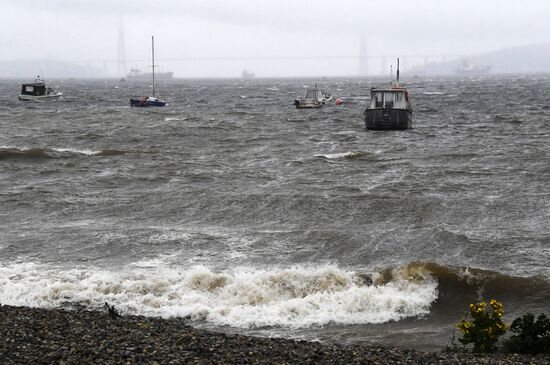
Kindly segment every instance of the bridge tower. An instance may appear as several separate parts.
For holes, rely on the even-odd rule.
[[[117,67],[117,77],[125,77],[127,73],[126,62],[125,44],[124,35],[124,30],[123,25],[122,18],[123,17],[119,16],[118,39],[118,44]]]
[[[367,76],[368,72],[368,63],[367,50],[367,46],[366,37],[363,35],[360,40],[359,59],[359,76]]]

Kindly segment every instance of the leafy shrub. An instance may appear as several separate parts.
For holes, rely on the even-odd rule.
[[[456,326],[462,333],[464,337],[458,340],[464,345],[473,344],[473,352],[490,352],[495,350],[495,346],[498,341],[498,338],[506,332],[508,325],[503,322],[501,318],[504,312],[503,304],[493,299],[489,302],[489,309],[484,301],[476,304],[470,304],[470,314],[474,321],[467,321],[463,319]]]
[[[530,313],[527,313],[521,317],[514,320],[510,328],[512,332],[517,333],[505,342],[505,349],[510,352],[527,353],[534,354],[547,352],[550,353],[550,320],[544,314],[540,314],[535,322],[534,315]]]

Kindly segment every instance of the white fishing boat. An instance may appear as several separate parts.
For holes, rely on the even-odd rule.
[[[305,109],[320,108],[329,101],[332,100],[332,96],[330,94],[318,89],[316,83],[314,89],[308,89],[304,98],[294,100],[294,105],[299,109]]]
[[[63,94],[60,92],[56,92],[53,88],[47,87],[45,81],[38,76],[33,83],[26,83],[22,85],[21,93],[18,98],[22,101],[46,101],[57,100]]]

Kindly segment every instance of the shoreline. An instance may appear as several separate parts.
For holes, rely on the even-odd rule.
[[[168,319],[130,315],[112,316],[107,313],[82,310],[48,309],[0,305],[0,363],[5,364],[39,363],[50,364],[122,363],[225,364],[288,364],[292,363],[327,364],[550,364],[550,355],[538,356],[499,353],[482,355],[458,352],[431,352],[380,346],[348,345],[303,341],[279,338],[269,338],[227,334],[196,329],[189,326],[185,318],[172,318]]]

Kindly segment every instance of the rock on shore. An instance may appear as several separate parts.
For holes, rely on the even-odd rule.
[[[464,353],[432,353],[403,349],[355,345],[351,346],[273,338],[261,338],[210,332],[195,329],[187,325],[184,318],[165,319],[136,316],[118,316],[106,313],[81,310],[71,311],[59,309],[40,309],[24,307],[0,306],[0,364],[62,364],[133,363],[184,364],[550,364],[550,356],[528,356],[500,354],[478,356]]]

